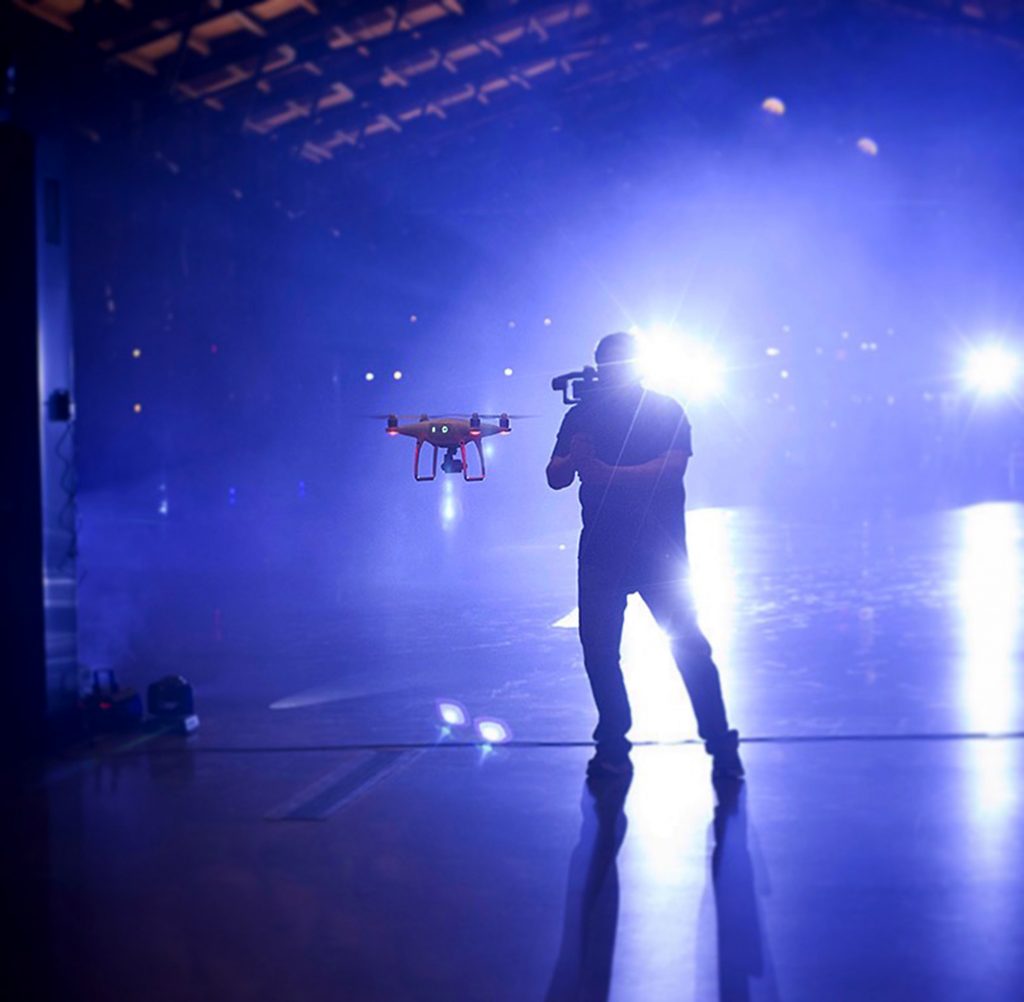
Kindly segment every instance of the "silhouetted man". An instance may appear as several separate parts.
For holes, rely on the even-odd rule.
[[[627,595],[638,591],[671,641],[672,651],[695,711],[699,733],[713,759],[716,778],[740,779],[743,775],[736,730],[729,730],[718,673],[708,644],[697,623],[689,588],[685,532],[683,479],[691,452],[691,428],[682,407],[671,398],[646,390],[641,384],[637,339],[624,332],[603,337],[595,351],[599,380],[564,417],[547,470],[547,481],[554,490],[566,489],[579,475],[583,526],[579,547],[579,629],[587,673],[600,718],[594,736],[597,752],[588,764],[588,776],[627,774],[631,769],[627,733],[631,726],[631,712],[620,666],[620,645]]]

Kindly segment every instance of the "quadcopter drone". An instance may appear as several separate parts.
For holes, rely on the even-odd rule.
[[[386,434],[392,437],[403,435],[416,439],[414,457],[414,476],[417,481],[431,481],[437,477],[439,450],[445,450],[440,466],[443,473],[460,474],[469,482],[478,482],[485,479],[486,472],[481,439],[493,435],[507,435],[511,432],[510,414],[484,414],[474,413],[469,415],[419,415],[418,419],[408,424],[399,424],[399,416],[394,414],[378,416],[386,420]],[[475,443],[480,460],[479,475],[470,474],[466,450],[467,443]],[[433,447],[432,461],[429,474],[422,473],[420,456],[424,443]],[[485,423],[486,418],[498,423]]]

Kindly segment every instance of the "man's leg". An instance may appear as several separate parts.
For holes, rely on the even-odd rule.
[[[625,758],[631,747],[626,735],[631,726],[631,713],[620,665],[620,646],[627,595],[625,583],[613,572],[581,564],[579,570],[579,633],[583,649],[585,666],[600,719],[593,735],[599,756],[614,760]]]
[[[738,739],[736,732],[729,729],[721,688],[719,673],[711,655],[711,646],[698,625],[687,576],[683,569],[670,574],[654,574],[640,589],[641,596],[670,640],[673,654],[689,695],[697,721],[699,735],[705,742],[706,750],[718,760],[721,754],[723,765],[727,756],[735,756]]]

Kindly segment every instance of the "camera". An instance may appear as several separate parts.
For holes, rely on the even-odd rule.
[[[551,386],[554,391],[562,393],[563,403],[568,405],[580,402],[586,393],[596,387],[598,380],[598,376],[596,368],[592,366],[584,366],[582,370],[565,373],[553,378]]]

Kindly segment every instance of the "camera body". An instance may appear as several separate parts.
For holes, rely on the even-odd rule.
[[[579,403],[588,392],[595,388],[598,382],[598,375],[595,366],[584,366],[582,370],[565,373],[553,378],[551,386],[554,391],[562,393],[563,403],[568,405]]]

